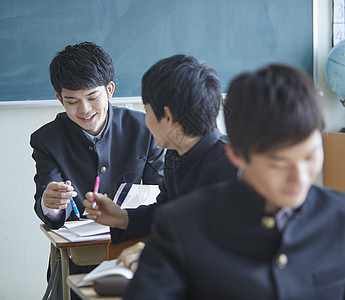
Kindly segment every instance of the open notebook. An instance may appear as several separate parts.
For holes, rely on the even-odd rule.
[[[158,185],[145,185],[126,183],[122,183],[118,189],[113,200],[116,203],[123,209],[130,208],[135,208],[141,205],[149,205],[156,202],[156,198],[160,191]],[[109,226],[99,224],[92,220],[81,220],[76,222],[66,222],[64,226],[59,229],[52,231],[72,242],[77,242],[104,239],[110,239],[110,230]]]
[[[94,280],[107,276],[121,276],[125,278],[130,279],[133,277],[133,272],[129,269],[125,267],[124,267],[123,263],[122,263],[118,265],[116,263],[116,259],[108,261],[104,261],[92,271],[86,275],[85,275],[81,281],[78,285],[79,287],[82,286],[92,285],[94,281]]]
[[[110,239],[110,233],[109,235],[110,230],[109,226],[105,226],[97,223],[92,220],[81,220],[76,222],[66,222],[64,226],[56,230],[51,230],[55,233],[63,237],[72,242],[78,242],[94,240],[105,239]]]
[[[85,220],[85,221],[73,223],[66,223],[65,226],[69,231],[78,237],[82,237],[96,235],[110,232],[109,226],[107,226],[99,224],[92,220]]]

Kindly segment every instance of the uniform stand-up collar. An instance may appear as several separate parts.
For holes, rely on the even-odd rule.
[[[177,167],[182,167],[193,162],[195,159],[199,159],[201,157],[212,147],[216,144],[219,139],[221,135],[220,131],[216,128],[211,132],[207,134],[203,137],[188,151],[181,156],[174,150],[169,150],[166,155],[165,160],[173,164],[176,164]]]

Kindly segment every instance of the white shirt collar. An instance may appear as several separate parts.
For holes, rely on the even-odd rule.
[[[276,213],[275,217],[277,225],[279,231],[282,232],[289,221],[292,217],[294,213],[294,210],[290,207],[283,207]]]

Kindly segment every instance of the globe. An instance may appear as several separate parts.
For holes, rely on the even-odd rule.
[[[345,99],[345,40],[340,42],[335,46],[331,50],[329,53],[326,65],[326,79],[330,88],[337,96],[341,98],[341,100]],[[340,102],[344,105],[344,101]]]

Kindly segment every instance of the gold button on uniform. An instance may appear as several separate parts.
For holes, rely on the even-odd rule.
[[[275,218],[271,216],[264,216],[263,218],[262,216],[261,222],[262,226],[267,229],[271,229],[275,227]]]
[[[90,144],[89,149],[91,151],[93,151],[93,148]]]
[[[104,167],[101,167],[100,171],[103,175],[107,170],[106,167],[102,166]]]
[[[288,258],[286,254],[283,253],[279,255],[277,259],[276,263],[278,267],[278,268],[282,269],[286,267],[284,266],[286,266],[288,262]]]

